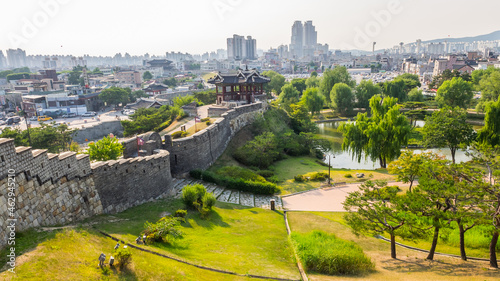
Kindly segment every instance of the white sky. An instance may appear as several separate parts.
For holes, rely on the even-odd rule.
[[[195,54],[226,47],[226,38],[236,34],[257,38],[257,48],[264,49],[290,43],[291,27],[295,20],[312,20],[318,32],[318,43],[329,43],[331,49],[346,49],[353,48],[371,50],[371,42],[377,41],[377,49],[391,47],[401,42],[413,42],[417,39],[425,40],[450,37],[476,36],[500,30],[500,22],[497,15],[500,10],[500,0],[341,0],[197,0],[98,0],[13,0],[0,2],[0,50],[19,47],[31,54],[111,55],[128,52],[132,55],[149,54],[164,55],[166,51],[181,51]],[[373,14],[381,11],[393,12],[388,22],[376,22]],[[390,2],[400,3],[398,9],[392,10],[387,8]],[[369,36],[360,38],[358,31],[368,29]],[[51,3],[48,10],[42,7]]]

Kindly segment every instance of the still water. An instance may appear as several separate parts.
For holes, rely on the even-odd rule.
[[[319,130],[319,134],[332,142],[332,149],[327,154],[325,162],[328,163],[330,157],[330,163],[333,168],[358,169],[373,170],[381,167],[378,161],[373,162],[369,159],[365,159],[363,156],[359,164],[356,159],[353,159],[349,152],[344,152],[341,147],[343,140],[342,134],[336,129],[344,122],[332,122],[330,123],[322,123],[318,124]],[[433,149],[427,149],[423,150],[419,149],[414,149],[414,153],[420,153],[423,151],[436,153],[444,156],[451,161],[451,151],[447,148],[435,148]],[[469,161],[470,157],[466,156],[464,151],[458,150],[455,155],[457,163],[462,162]],[[418,121],[417,126],[422,126],[424,125],[423,121]]]

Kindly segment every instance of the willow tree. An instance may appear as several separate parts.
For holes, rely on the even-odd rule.
[[[344,137],[342,149],[350,152],[353,158],[360,162],[362,157],[369,158],[373,161],[379,160],[380,166],[386,169],[388,161],[398,158],[401,152],[401,148],[407,145],[410,132],[412,127],[406,117],[401,114],[397,105],[397,99],[389,97],[383,98],[378,94],[370,99],[370,105],[372,116],[368,117],[367,113],[357,115],[356,122],[343,124],[339,127],[339,131],[343,133]]]
[[[480,130],[478,136],[478,140],[480,143],[487,144],[494,146],[500,145],[500,97],[498,101],[490,103],[486,106],[485,122],[485,126]]]

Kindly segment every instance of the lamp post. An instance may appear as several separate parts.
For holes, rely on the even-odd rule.
[[[30,128],[30,127],[27,120],[28,117],[26,116],[28,116],[26,112],[24,112],[24,116],[27,129],[28,138],[29,142],[29,146],[31,146]]]
[[[330,177],[331,171],[331,157],[333,156],[334,159],[335,157],[335,155],[329,155],[328,158],[329,162],[328,163],[329,170],[328,168],[328,184],[330,187],[331,183],[331,175]]]

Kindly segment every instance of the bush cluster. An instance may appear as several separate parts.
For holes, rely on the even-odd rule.
[[[204,216],[209,214],[213,206],[216,202],[216,198],[212,193],[208,193],[203,185],[199,184],[195,184],[193,185],[189,185],[185,186],[182,192],[182,199],[187,207],[195,208]]]
[[[294,181],[297,182],[303,182],[307,180],[305,176],[303,175],[298,175],[294,176]]]
[[[190,172],[190,175],[194,178],[198,179],[202,179],[207,182],[215,183],[215,184],[227,187],[227,188],[255,194],[272,195],[278,192],[280,190],[276,184],[268,182],[258,182],[249,180],[245,180],[240,178],[234,178],[226,176],[219,175],[215,173],[208,171],[203,171],[195,170]]]
[[[171,243],[172,239],[181,238],[183,234],[179,229],[180,224],[180,220],[181,219],[169,216],[161,218],[157,223],[150,223],[148,220],[144,225],[145,229],[143,232],[149,242],[160,242]]]
[[[176,139],[185,137],[189,134],[187,132],[183,131],[179,131],[172,133],[172,139]]]
[[[307,234],[292,233],[292,239],[298,255],[306,270],[331,275],[358,275],[374,270],[374,263],[365,255],[363,251],[356,243],[339,239],[334,236],[321,231],[314,231]]]
[[[131,263],[132,258],[132,254],[128,248],[118,248],[114,253],[114,257],[116,260],[119,266],[120,270],[124,269],[127,265]]]

